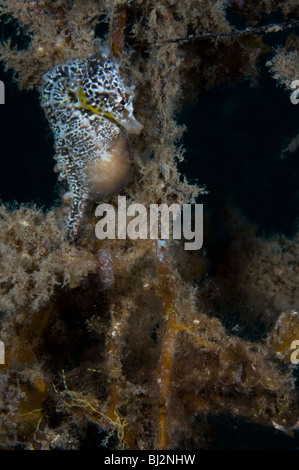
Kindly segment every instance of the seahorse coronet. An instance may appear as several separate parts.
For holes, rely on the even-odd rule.
[[[103,48],[102,53],[83,59],[70,60],[54,67],[54,69],[43,76],[42,99],[41,103],[53,132],[55,141],[55,171],[59,172],[58,180],[66,180],[68,188],[66,199],[70,204],[66,222],[68,236],[72,241],[77,239],[90,201],[98,201],[119,191],[128,183],[133,171],[133,159],[127,134],[139,134],[143,127],[134,117],[133,112],[134,86],[127,86],[119,72],[119,67],[107,49]]]

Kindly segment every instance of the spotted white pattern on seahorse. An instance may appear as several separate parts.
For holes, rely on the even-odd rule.
[[[130,179],[133,167],[133,161],[128,139],[126,133],[139,134],[143,127],[133,116],[133,109],[134,87],[127,87],[119,73],[119,67],[109,51],[103,47],[102,52],[93,57],[70,61],[56,66],[51,72],[44,75],[44,83],[42,91],[42,104],[55,138],[55,158],[57,162],[54,170],[59,173],[59,180],[66,180],[68,189],[63,198],[69,205],[66,224],[68,236],[72,241],[77,239],[90,201],[98,201],[119,191]]]

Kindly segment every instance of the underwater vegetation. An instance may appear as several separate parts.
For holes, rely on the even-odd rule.
[[[208,212],[205,216],[205,242],[201,251],[185,251],[181,240],[96,239],[96,203],[103,200],[116,206],[119,193],[130,203],[201,204],[209,195],[205,187],[188,181],[177,169],[185,154],[181,141],[185,128],[176,117],[185,106],[198,100],[198,90],[210,90],[224,83],[231,85],[244,76],[254,84],[259,82],[258,60],[267,55],[267,73],[291,94],[293,81],[299,79],[298,1],[150,0],[42,0],[38,1],[0,0],[2,30],[1,59],[22,90],[36,90],[45,113],[45,134],[53,131],[58,172],[61,178],[59,202],[46,212],[36,205],[0,205],[0,338],[5,345],[5,364],[0,365],[0,449],[210,449],[221,447],[217,421],[229,419],[232,427],[250,423],[252,433],[263,428],[295,441],[299,421],[296,365],[291,362],[291,344],[299,338],[299,231],[289,238],[281,234],[264,237],[236,209],[224,204],[221,219],[229,236],[209,246],[215,227]],[[272,49],[266,43],[267,35],[283,34],[284,44]],[[297,150],[299,138],[295,134],[283,150],[284,157]],[[228,15],[237,15],[244,27],[235,27]],[[103,152],[109,167],[101,167]],[[269,20],[279,11],[280,22]]]

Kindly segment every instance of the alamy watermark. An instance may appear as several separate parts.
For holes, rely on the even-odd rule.
[[[292,104],[297,105],[299,102],[299,80],[295,80],[291,82],[291,87],[294,91],[291,93],[290,98]]]
[[[184,242],[184,246],[185,250],[199,250],[203,244],[203,204],[184,204],[183,207],[175,203],[169,206],[166,204],[149,204],[148,208],[142,204],[135,204],[127,205],[125,196],[118,196],[118,204],[117,208],[110,204],[101,204],[96,207],[95,215],[102,218],[96,225],[95,230],[96,237],[101,240],[107,239],[124,239],[128,238],[132,240],[143,239],[160,239],[165,240],[171,238],[189,240]]]
[[[1,365],[5,364],[5,347],[4,342],[0,340],[0,365],[3,364]]]
[[[294,340],[291,344],[290,349],[295,349],[291,354],[290,359],[292,364],[296,365],[299,364],[299,340]]]
[[[4,82],[0,80],[0,104],[5,104],[5,89]]]

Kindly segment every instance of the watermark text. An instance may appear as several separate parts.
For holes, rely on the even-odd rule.
[[[203,244],[203,204],[184,204],[183,207],[174,203],[169,206],[166,204],[149,204],[149,208],[142,204],[132,204],[127,207],[126,196],[119,196],[117,210],[110,204],[105,203],[97,206],[95,213],[96,217],[102,217],[96,225],[95,231],[97,238],[101,240],[107,239],[124,239],[128,238],[132,240],[143,239],[160,239],[165,240],[171,238],[189,240],[184,242],[184,246],[185,250],[199,250]]]
[[[1,365],[5,364],[5,347],[4,342],[0,340],[0,365],[3,364]]]
[[[297,105],[299,102],[299,80],[295,80],[291,82],[291,88],[296,91],[294,91],[291,93],[290,98],[292,104]]]
[[[297,365],[299,362],[299,340],[294,340],[291,344],[290,348],[292,349],[296,349],[291,353],[291,355],[290,359],[292,364]]]
[[[5,104],[5,89],[4,82],[0,80],[0,104]]]

